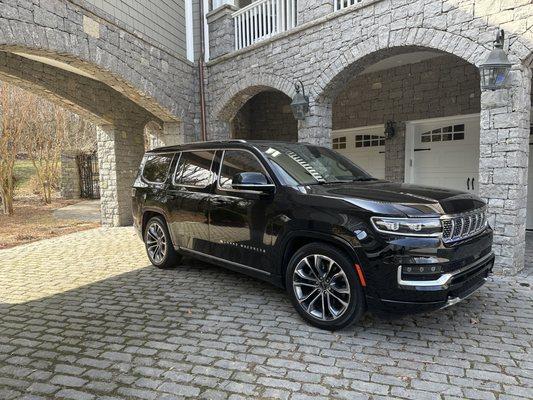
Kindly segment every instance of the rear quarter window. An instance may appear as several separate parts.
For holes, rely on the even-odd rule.
[[[174,154],[156,154],[152,155],[147,155],[145,158],[143,171],[142,176],[145,181],[155,183],[162,183],[166,182],[169,172],[170,167]]]

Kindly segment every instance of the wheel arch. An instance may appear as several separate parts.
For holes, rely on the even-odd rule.
[[[283,241],[281,246],[281,250],[278,263],[278,272],[280,276],[280,280],[284,288],[285,286],[285,274],[288,263],[295,252],[304,246],[312,242],[324,243],[332,246],[342,251],[353,263],[360,263],[360,257],[357,253],[357,250],[346,240],[340,236],[318,232],[308,231],[296,231],[288,234]]]

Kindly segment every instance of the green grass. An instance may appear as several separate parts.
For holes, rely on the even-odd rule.
[[[18,191],[25,190],[29,184],[31,177],[35,175],[36,171],[31,161],[27,160],[18,160],[15,164],[14,170],[15,182],[15,190]]]

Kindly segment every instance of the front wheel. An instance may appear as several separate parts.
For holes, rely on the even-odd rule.
[[[159,217],[153,217],[147,223],[144,234],[144,241],[148,257],[151,263],[158,268],[163,269],[168,269],[176,266],[181,261],[181,257],[174,249],[167,226],[163,218]]]
[[[344,253],[332,246],[321,243],[312,243],[301,248],[292,256],[286,271],[286,287],[294,307],[303,318],[312,325],[327,330],[335,330],[343,328],[359,320],[365,311],[365,303],[363,290],[353,264]]]

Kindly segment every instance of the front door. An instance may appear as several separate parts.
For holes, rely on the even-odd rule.
[[[237,173],[248,172],[259,172],[265,174],[272,184],[267,173],[256,156],[248,150],[225,150],[221,155],[219,175],[214,196],[211,203],[210,222],[210,230],[212,246],[212,255],[256,270],[273,273],[273,265],[270,261],[268,256],[272,241],[269,231],[269,223],[273,202],[272,196],[262,194],[258,192],[235,189],[232,185],[233,178]]]
[[[170,230],[175,246],[203,253],[209,253],[210,249],[209,224],[209,203],[212,196],[214,177],[211,169],[215,151],[186,151],[181,153],[168,192],[170,216]]]
[[[479,146],[480,129],[479,116],[474,117],[456,117],[444,120],[440,119],[433,122],[415,123],[414,128],[414,149],[412,162],[413,174],[413,183],[429,186],[434,186],[464,191],[478,194]]]

